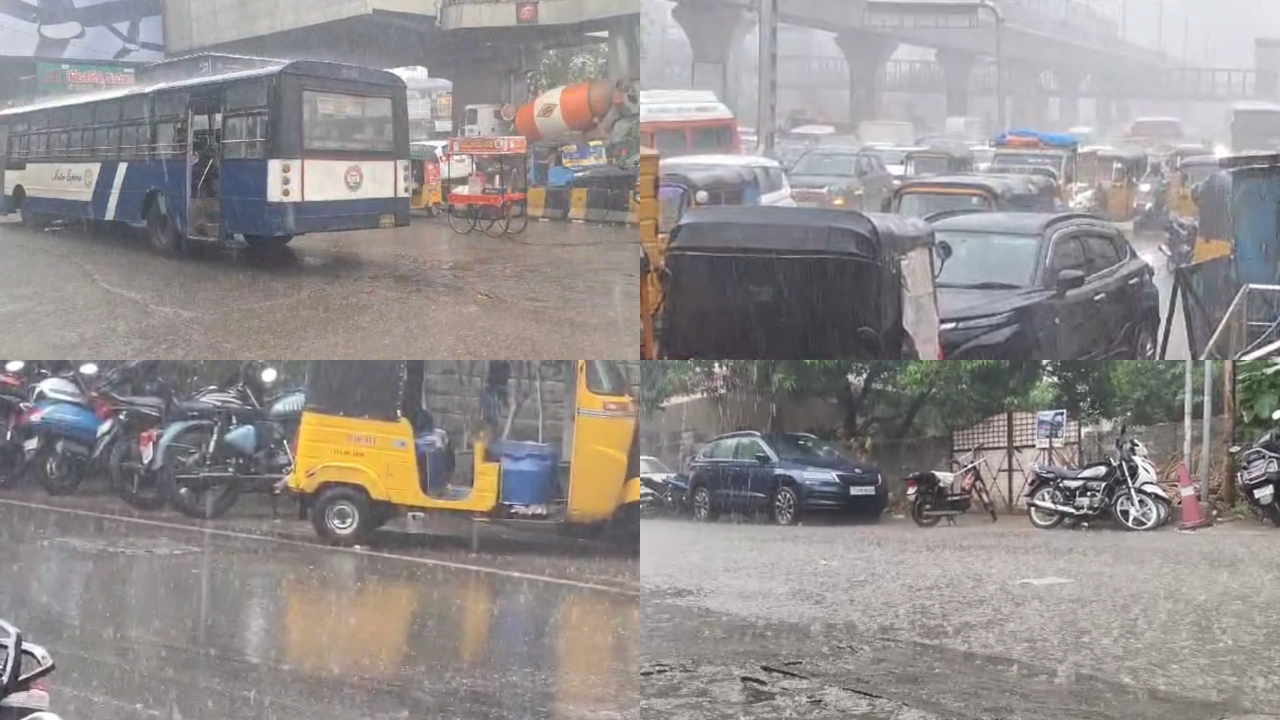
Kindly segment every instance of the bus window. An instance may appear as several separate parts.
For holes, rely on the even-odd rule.
[[[166,117],[185,116],[187,113],[187,93],[174,93],[166,95],[160,95],[155,98],[155,115],[158,117]]]
[[[625,396],[629,394],[630,384],[617,362],[605,360],[588,360],[586,364],[586,378],[587,388],[592,394],[610,396]]]
[[[268,88],[266,80],[256,80],[232,85],[227,88],[225,106],[228,110],[233,109],[246,109],[266,107],[268,103]]]
[[[303,125],[304,147],[309,150],[321,150],[393,152],[395,148],[393,126],[392,99],[387,97],[365,97],[313,91],[303,91]]]
[[[122,115],[124,120],[138,120],[146,118],[146,98],[135,98],[127,100],[123,103]]]
[[[730,152],[733,148],[733,130],[726,126],[696,127],[693,132],[694,136],[693,150],[701,152]]]
[[[658,150],[660,154],[677,153],[683,153],[689,151],[688,142],[685,130],[681,129],[679,130],[662,130],[654,133],[654,147]]]

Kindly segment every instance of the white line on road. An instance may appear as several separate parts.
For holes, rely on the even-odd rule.
[[[297,540],[222,529],[194,527],[177,523],[122,516],[85,510],[59,507],[30,502],[7,499],[0,499],[0,504],[110,520],[147,526],[186,531],[224,537],[270,542],[292,546],[324,549],[457,570],[469,571],[525,580],[535,581],[626,596],[640,596],[638,591],[611,586],[469,564],[387,553],[362,549],[327,546]]]

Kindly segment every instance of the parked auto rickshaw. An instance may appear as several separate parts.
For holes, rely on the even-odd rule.
[[[965,146],[933,146],[906,152],[903,175],[907,178],[966,173],[974,171],[974,154]]]
[[[411,143],[410,148],[410,160],[412,179],[411,209],[422,210],[433,217],[442,210],[444,199],[441,182],[441,171],[440,160],[433,146],[425,143]]]
[[[507,455],[509,444],[486,435],[474,439],[471,450],[453,453],[431,443],[436,428],[424,427],[420,395],[405,388],[423,388],[426,361],[314,361],[308,364],[306,402],[300,425],[294,472],[286,479],[289,489],[297,493],[319,536],[332,544],[353,545],[367,541],[372,532],[397,515],[406,512],[452,512],[489,521],[520,520],[526,525],[568,529],[609,529],[626,544],[639,543],[638,424],[627,378],[615,360],[563,361],[566,395],[561,448],[554,478],[537,480],[531,472],[516,472]]]
[[[682,200],[682,205],[677,211],[678,215],[690,208],[713,206],[742,206],[757,205],[760,195],[760,188],[757,176],[752,168],[732,166],[706,167],[699,166],[691,167],[674,166],[660,169],[659,178],[660,193],[667,188],[676,188],[680,190],[679,196]],[[674,198],[677,193],[665,193],[664,196]]]
[[[1206,154],[1182,158],[1174,167],[1168,187],[1168,205],[1175,216],[1186,218],[1195,218],[1198,213],[1195,189],[1212,175],[1220,171],[1219,159],[1216,155]]]
[[[1040,212],[1056,212],[1061,204],[1057,184],[1049,178],[1037,175],[943,175],[906,180],[885,203],[884,211],[907,216],[925,218],[936,213],[959,211]]]
[[[669,237],[662,277],[663,302],[658,314],[656,356],[669,359],[826,358],[857,359],[939,359],[939,323],[934,284],[936,251],[945,262],[947,246],[935,247],[932,229],[919,219],[836,210],[765,207],[761,208],[702,208],[685,213]]]
[[[661,290],[657,270],[661,267],[666,229],[660,237],[659,218],[658,177],[659,156],[656,151],[642,147],[637,185],[638,201],[637,217],[641,246],[640,304],[641,320],[641,358],[654,359],[654,319],[657,308],[660,304]],[[671,190],[677,194],[681,192],[677,187]]]

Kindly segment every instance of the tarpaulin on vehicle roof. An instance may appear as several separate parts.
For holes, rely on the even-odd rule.
[[[308,364],[306,398],[308,410],[331,415],[380,420],[395,420],[400,417],[401,399],[405,374],[403,361],[313,361]]]

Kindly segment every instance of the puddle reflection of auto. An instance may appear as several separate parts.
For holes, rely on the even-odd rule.
[[[779,525],[793,525],[809,512],[841,511],[877,519],[887,505],[888,489],[878,468],[852,460],[835,446],[810,434],[743,431],[718,437],[703,447],[690,465],[691,506],[694,520],[705,522],[724,512],[768,512]]]

